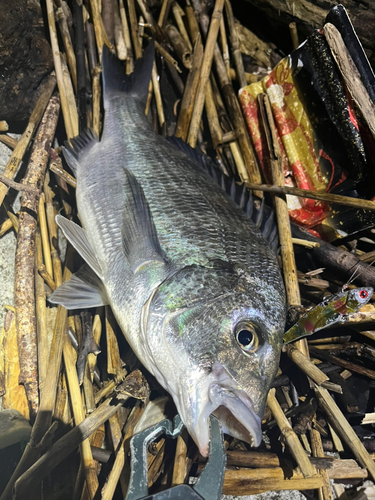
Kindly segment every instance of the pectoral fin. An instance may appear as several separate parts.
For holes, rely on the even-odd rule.
[[[122,232],[124,253],[134,274],[145,266],[156,264],[167,264],[164,253],[161,248],[158,238],[156,229],[149,206],[141,186],[133,174],[125,169],[127,178],[126,193],[127,200],[124,212]]]
[[[94,253],[88,240],[85,230],[81,227],[75,223],[58,214],[56,217],[56,222],[62,231],[64,235],[72,245],[88,264],[95,273],[101,278],[103,277],[102,271]]]
[[[48,300],[52,303],[61,305],[70,310],[97,307],[108,304],[103,284],[98,277],[87,264],[84,264],[77,273],[73,274],[71,278],[56,289]]]

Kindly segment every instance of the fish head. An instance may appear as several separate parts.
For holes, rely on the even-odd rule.
[[[157,379],[171,394],[183,421],[199,448],[201,454],[207,456],[209,448],[209,417],[212,412],[219,420],[224,432],[248,442],[254,446],[259,446],[262,437],[261,425],[267,394],[278,367],[286,314],[285,294],[281,278],[273,284],[264,279],[254,278],[239,266],[215,262],[212,267],[188,266],[167,279],[157,290],[148,304],[147,333],[154,366],[153,371]]]

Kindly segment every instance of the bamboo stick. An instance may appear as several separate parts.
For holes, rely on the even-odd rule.
[[[248,173],[237,141],[234,141],[229,143],[230,148],[235,162],[236,164],[238,174],[241,179],[241,181],[245,183],[246,184],[249,180]]]
[[[181,16],[185,16],[185,13],[178,3],[175,0],[172,4],[172,11],[177,25],[180,33],[182,37],[185,41],[190,51],[192,52],[193,48],[183,20]]]
[[[62,2],[58,1],[59,7],[56,11],[56,18],[58,22],[60,30],[61,37],[63,41],[64,46],[68,64],[74,88],[77,94],[77,78],[76,59],[71,40],[70,34],[63,8],[61,7],[61,3]]]
[[[154,62],[152,70],[152,81],[155,98],[160,127],[162,128],[165,122],[165,117],[163,107],[161,94],[158,73],[157,75],[156,63]]]
[[[91,12],[94,26],[95,36],[97,46],[97,50],[99,55],[99,60],[101,60],[102,49],[103,45],[107,45],[111,50],[111,45],[108,39],[108,37],[104,27],[103,22],[98,6],[97,0],[90,0]]]
[[[61,56],[58,43],[55,20],[54,13],[53,0],[46,0],[46,4],[48,21],[51,45],[57,81],[60,97],[66,133],[69,140],[76,135],[72,124],[66,87],[66,79],[63,72]]]
[[[191,147],[195,148],[205,99],[205,95],[210,76],[216,42],[220,26],[220,22],[224,5],[224,0],[216,0],[213,14],[212,14],[210,27],[207,38],[203,59],[199,83],[194,104],[190,125],[188,137],[188,142]]]
[[[29,144],[35,132],[50,100],[51,96],[56,84],[56,78],[54,74],[51,74],[39,98],[31,115],[27,126],[24,132],[21,136],[3,172],[4,176],[12,180],[17,174],[21,162]],[[0,207],[8,191],[8,187],[4,184],[0,182]]]
[[[38,270],[39,266],[41,266],[43,261],[42,252],[42,242],[39,228],[36,229],[35,244],[36,251],[35,254],[35,285],[36,307],[37,333],[38,373],[39,381],[39,392],[42,393],[42,388],[47,374],[48,354],[47,315],[46,308],[46,295],[44,287],[44,279],[39,275]]]
[[[287,297],[290,306],[301,306],[301,300],[294,252],[292,238],[288,208],[285,196],[276,196],[274,201],[276,210],[283,266],[283,271]],[[263,123],[266,134],[269,152],[271,159],[271,164],[273,183],[278,186],[284,186],[285,182],[281,160],[281,153],[279,149],[274,121],[269,100],[266,94],[262,94],[258,96]],[[296,347],[309,359],[308,345],[305,338],[296,342]]]
[[[42,193],[39,199],[39,210],[38,208],[39,223],[41,235],[43,251],[45,266],[47,272],[53,280],[53,268],[50,248],[48,231],[46,217],[44,201],[44,194]]]
[[[291,452],[299,466],[304,477],[305,478],[313,477],[315,473],[314,469],[309,460],[301,444],[284,414],[275,396],[276,389],[270,389],[267,399],[267,404],[270,409]]]
[[[210,80],[207,83],[205,97],[205,108],[207,116],[211,138],[214,149],[216,149],[222,142],[222,130],[220,125],[217,111],[214,100],[213,93]]]
[[[128,55],[127,52],[127,48],[124,35],[123,26],[121,21],[119,9],[118,0],[113,0],[114,4],[114,35],[116,47],[117,55],[120,60],[126,60]]]
[[[232,46],[232,53],[236,68],[237,77],[241,88],[245,87],[247,84],[243,62],[238,38],[235,26],[232,8],[231,4],[229,0],[225,0],[225,8],[228,25],[229,31],[229,36],[230,42]]]
[[[82,402],[81,393],[78,380],[77,373],[75,366],[75,356],[73,348],[70,343],[68,336],[65,336],[63,347],[63,354],[65,367],[67,378],[70,397],[72,405],[75,424],[77,426],[85,420],[85,413],[83,409]],[[94,499],[97,489],[98,491],[99,484],[96,472],[96,467],[93,460],[91,448],[89,440],[85,439],[80,445],[82,463],[84,470],[90,499]]]
[[[321,476],[317,474],[305,479],[301,474],[294,472],[292,478],[284,479],[284,472],[282,468],[268,469],[258,469],[252,470],[248,469],[234,470],[227,470],[225,473],[223,487],[223,494],[228,495],[250,495],[257,494],[268,491],[299,490],[317,489],[323,486],[323,480]]]
[[[130,32],[124,4],[124,0],[119,0],[119,9],[121,21],[125,43],[127,54],[126,70],[126,74],[131,74],[134,69],[134,59],[132,47],[131,43]]]
[[[310,429],[310,435],[312,451],[314,457],[325,457],[324,453],[320,433],[315,429]],[[331,500],[333,497],[330,486],[328,472],[324,470],[320,470],[320,474],[323,480],[324,484],[319,490],[319,500]]]
[[[20,500],[26,497],[30,497],[30,493],[32,489],[78,446],[110,418],[113,414],[117,412],[126,401],[132,396],[136,398],[140,397],[144,398],[145,392],[144,386],[149,391],[147,384],[138,370],[128,376],[127,392],[130,394],[124,396],[120,403],[110,398],[103,403],[91,414],[79,424],[52,445],[44,455],[27,470],[18,480],[15,486],[13,500]],[[10,498],[3,493],[1,499]],[[8,491],[9,484],[6,491],[10,494],[11,490]]]
[[[48,272],[45,267],[44,264],[41,264],[38,269],[38,272],[39,274],[52,291],[53,291],[57,288],[55,283],[52,277]]]
[[[167,61],[174,66],[175,69],[180,73],[182,73],[182,71],[179,66],[177,62],[169,53],[164,47],[155,40],[155,48],[159,53],[162,57],[164,57],[166,61]]]
[[[114,329],[115,320],[111,310],[108,305],[105,308],[105,312],[106,320],[105,318],[106,329],[107,351],[107,373],[117,376],[115,377],[120,376],[122,371],[122,363],[121,359],[118,345],[117,340]]]
[[[320,405],[327,415],[331,424],[352,451],[362,466],[366,467],[373,479],[375,478],[375,464],[351,426],[346,419],[332,398],[327,390],[316,385],[314,389]]]
[[[41,453],[40,444],[43,437],[50,427],[53,413],[60,370],[62,353],[62,343],[66,325],[67,317],[67,310],[61,306],[58,306],[54,332],[51,345],[47,371],[48,375],[45,380],[44,387],[41,397],[39,409],[33,427],[29,443],[27,444],[23,454],[4,491],[0,498],[0,500],[10,500],[12,496],[12,490],[17,479],[37,461]],[[71,261],[72,255],[72,247],[68,246],[66,261],[63,279],[67,280],[71,274],[68,268],[72,265]]]
[[[34,287],[35,245],[36,220],[32,213],[37,213],[39,195],[34,195],[24,192],[21,202],[21,211],[19,221],[19,230],[17,240],[15,275],[15,303],[17,331],[20,354],[20,364],[21,368],[20,383],[24,384],[30,408],[30,415],[34,419],[39,403],[37,365],[37,348]],[[52,97],[39,128],[24,181],[40,191],[47,164],[51,144],[55,131],[60,107],[58,97]]]
[[[68,111],[70,115],[70,121],[72,129],[73,137],[78,136],[79,132],[79,119],[77,107],[71,78],[64,56],[61,56],[61,64],[65,91],[68,108]]]
[[[191,50],[188,43],[187,43],[178,30],[174,25],[169,22],[165,24],[164,30],[167,36],[173,47],[175,52],[186,68],[189,69],[192,67],[192,60],[191,62],[192,57]]]
[[[53,196],[53,192],[49,186],[49,171],[47,170],[45,178],[44,187],[44,196],[49,238],[51,259],[52,259],[53,275],[56,286],[60,286],[62,283],[62,268],[60,259],[58,254],[57,247],[58,243],[57,226],[55,219],[55,210],[52,202]]]
[[[14,138],[7,134],[0,134],[0,142],[1,142],[11,149],[14,150],[18,142],[18,140]]]
[[[134,1],[135,0],[127,0],[129,17],[131,31],[131,35],[135,54],[135,58],[138,59],[142,57],[142,49],[139,42],[138,33],[138,25],[135,8]]]
[[[220,36],[221,40],[222,52],[223,59],[229,78],[231,78],[231,74],[229,49],[227,39],[224,17],[222,17],[220,25]],[[233,70],[235,74],[233,79],[235,79],[237,75],[235,71]]]
[[[281,194],[297,196],[299,197],[324,201],[362,209],[375,210],[375,201],[353,198],[347,196],[337,195],[329,193],[318,192],[287,186],[269,185],[248,183],[247,186],[250,189]]]
[[[232,86],[218,45],[216,44],[214,48],[214,59],[219,83],[227,109],[237,135],[239,144],[249,176],[251,182],[261,184],[261,178],[260,172],[245,121],[236,95]],[[201,3],[197,0],[192,0],[195,13],[200,22],[201,28],[204,35],[207,35],[210,20],[207,14],[203,11]],[[189,20],[188,14],[189,10],[185,9]]]
[[[65,181],[66,183],[75,188],[76,188],[76,179],[65,170],[63,168],[61,162],[51,161],[50,166],[50,170]]]
[[[297,49],[299,45],[299,40],[298,35],[297,26],[295,22],[291,22],[289,25],[289,27],[292,43],[293,50]]]
[[[187,458],[187,452],[188,434],[185,428],[179,437],[177,439],[175,457],[173,470],[172,481],[172,486],[185,483],[185,477],[187,472],[186,468]]]

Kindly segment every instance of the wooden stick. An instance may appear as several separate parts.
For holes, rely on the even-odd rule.
[[[46,85],[45,86],[30,117],[28,124],[25,131],[20,138],[3,172],[4,176],[12,180],[17,174],[21,162],[28,146],[36,130],[48,104],[56,84],[56,78],[54,74],[51,74]],[[0,207],[8,191],[8,186],[0,182]]]
[[[291,22],[289,25],[289,27],[292,43],[293,50],[297,49],[299,45],[299,40],[298,35],[297,26],[295,22]]]
[[[374,120],[375,106],[362,82],[359,72],[344,42],[340,33],[333,24],[328,23],[323,26],[324,34],[336,63],[343,77],[346,86],[353,100],[359,109],[374,139],[375,137],[375,122]]]
[[[37,365],[37,348],[34,287],[35,247],[36,216],[31,215],[37,213],[39,196],[24,192],[21,202],[21,211],[19,221],[19,230],[17,240],[15,276],[15,304],[17,331],[20,354],[20,381],[25,387],[26,392],[30,407],[30,415],[34,419],[39,403]],[[25,183],[30,184],[40,192],[49,155],[49,151],[55,131],[60,107],[60,103],[58,97],[52,97],[46,111],[36,137],[25,178]]]
[[[271,411],[289,447],[291,452],[299,466],[304,477],[305,478],[313,477],[315,473],[314,469],[309,460],[301,444],[284,414],[275,396],[276,389],[270,389],[267,399],[267,404]]]
[[[248,183],[247,186],[250,189],[287,195],[287,194],[304,198],[313,199],[349,206],[356,208],[375,210],[375,201],[361,199],[327,193],[317,192],[286,186],[269,185]]]
[[[199,83],[198,87],[191,120],[188,137],[188,142],[191,147],[195,148],[205,99],[205,95],[210,76],[216,42],[220,26],[220,22],[224,5],[224,0],[216,0],[214,11],[212,15],[210,27],[207,38],[203,59]]]
[[[61,6],[61,2],[58,1],[59,7],[56,11],[56,18],[59,24],[60,32],[63,42],[66,54],[68,64],[74,88],[77,94],[77,78],[76,59],[71,40],[70,34],[63,8]]]
[[[65,90],[68,107],[68,111],[70,115],[70,121],[72,129],[73,137],[78,136],[79,132],[79,119],[75,97],[71,78],[68,67],[66,63],[64,55],[61,58],[61,64]]]
[[[373,479],[375,478],[375,464],[351,426],[346,419],[332,398],[327,390],[318,386],[315,386],[315,393],[321,406],[327,415],[332,425],[348,446],[356,457],[362,466],[367,468]]]
[[[139,42],[138,33],[138,23],[135,9],[134,0],[127,0],[129,17],[132,38],[135,55],[135,58],[138,59],[142,57],[142,49]]]
[[[45,266],[47,272],[51,277],[53,281],[53,270],[50,247],[48,231],[45,211],[44,200],[44,194],[42,193],[39,199],[39,208],[38,212],[40,229],[42,241],[43,251]]]
[[[47,372],[48,354],[47,315],[46,306],[46,295],[44,287],[44,281],[38,272],[38,268],[43,264],[42,249],[42,242],[39,227],[36,230],[35,250],[35,285],[36,307],[37,333],[38,372],[39,388],[40,395],[42,391]]]
[[[237,76],[241,87],[245,87],[247,84],[243,62],[238,38],[235,26],[233,13],[231,4],[229,0],[225,0],[225,9],[228,23],[229,31],[229,36],[230,42],[232,46],[232,53],[236,68]]]

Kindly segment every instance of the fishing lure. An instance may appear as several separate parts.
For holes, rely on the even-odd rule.
[[[356,312],[369,301],[373,293],[373,288],[367,287],[368,288],[344,289],[338,293],[331,296],[306,313],[300,320],[287,331],[283,337],[284,343],[290,343],[303,337],[311,335],[320,330],[331,326],[337,323],[346,322],[349,315]]]

